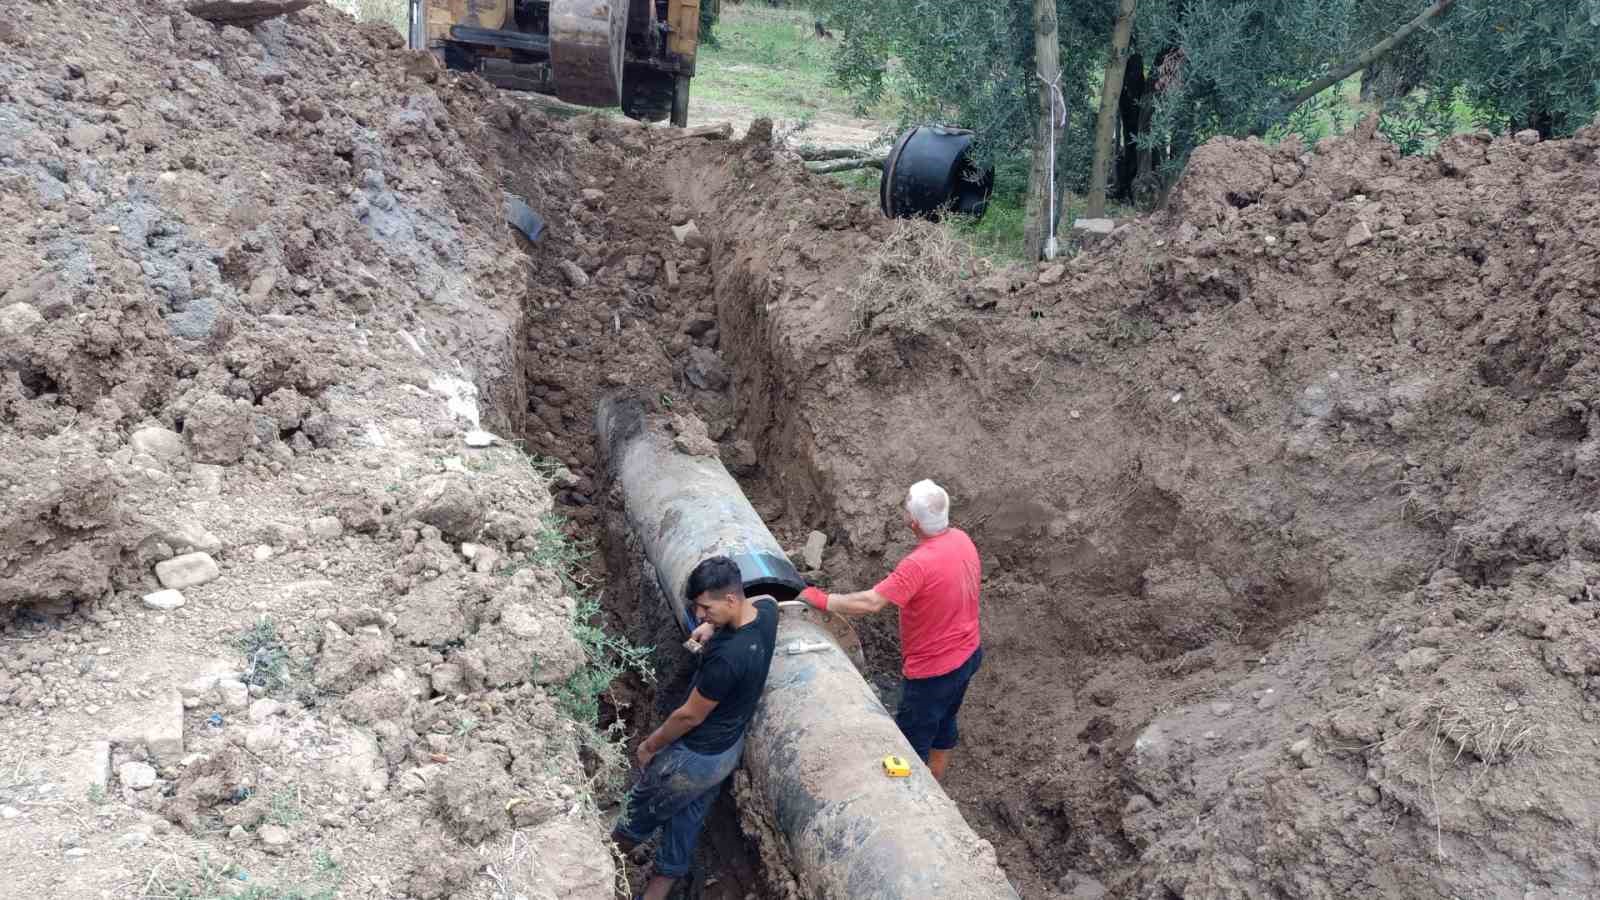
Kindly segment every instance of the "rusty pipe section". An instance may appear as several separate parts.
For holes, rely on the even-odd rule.
[[[835,900],[1017,899],[989,844],[976,835],[900,733],[894,721],[836,639],[836,633],[818,613],[784,609],[764,698],[747,732],[744,761],[755,793],[805,897]],[[601,401],[596,421],[602,455],[623,496],[628,523],[640,542],[680,623],[689,626],[683,588],[693,567],[704,557],[725,553],[739,562],[749,592],[791,598],[804,584],[718,457],[693,455],[678,448],[664,416],[649,415],[637,398],[614,397]],[[912,760],[910,777],[889,778],[881,765],[888,754]]]

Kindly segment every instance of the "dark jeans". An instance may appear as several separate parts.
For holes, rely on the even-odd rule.
[[[923,679],[905,679],[899,706],[895,718],[897,724],[919,757],[926,763],[930,750],[950,750],[957,745],[959,737],[957,717],[970,681],[981,666],[984,651],[979,646],[961,666],[944,675]]]
[[[656,756],[628,793],[624,814],[614,830],[633,843],[642,843],[659,828],[665,828],[655,856],[654,874],[677,878],[688,876],[700,828],[721,784],[737,766],[743,746],[743,737],[721,754],[707,755],[694,752],[675,742]]]

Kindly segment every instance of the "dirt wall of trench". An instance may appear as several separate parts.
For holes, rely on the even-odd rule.
[[[1472,135],[1451,139],[1434,158],[1404,158],[1369,132],[1310,148],[1217,140],[1201,150],[1163,215],[1126,228],[1055,269],[996,271],[979,262],[918,252],[862,198],[803,175],[757,148],[705,149],[676,163],[679,200],[715,216],[716,303],[738,402],[738,435],[754,443],[763,468],[746,482],[781,538],[796,546],[811,528],[829,533],[828,586],[866,587],[906,549],[895,505],[913,479],[940,479],[984,555],[986,670],[972,690],[952,792],[1029,897],[1066,894],[1100,882],[1119,895],[1495,896],[1514,886],[1559,895],[1589,885],[1593,734],[1588,696],[1596,546],[1591,515],[1594,300],[1600,279],[1595,130],[1568,141],[1532,144]],[[890,622],[867,634],[879,670],[896,668]],[[933,287],[909,292],[875,277],[886,270]]]

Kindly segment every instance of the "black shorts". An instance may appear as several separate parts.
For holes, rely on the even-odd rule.
[[[961,666],[944,675],[923,679],[906,679],[895,719],[897,724],[920,758],[926,762],[930,749],[949,750],[956,746],[959,738],[957,716],[971,679],[981,666],[984,651],[979,646]]]

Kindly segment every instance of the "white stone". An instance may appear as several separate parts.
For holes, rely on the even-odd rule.
[[[18,302],[0,309],[0,335],[9,336],[22,336],[44,322],[43,316],[30,304]]]
[[[693,247],[707,247],[709,243],[699,229],[694,221],[690,220],[682,225],[672,227],[672,231],[678,243]]]
[[[130,446],[137,452],[147,454],[158,459],[169,461],[183,458],[185,451],[185,446],[181,435],[168,429],[157,427],[146,427],[133,432],[129,440]]]
[[[343,533],[343,526],[339,519],[333,516],[324,516],[311,520],[308,524],[308,531],[315,540],[331,540],[341,537]]]
[[[813,531],[809,534],[802,553],[803,561],[808,571],[812,571],[820,569],[822,565],[824,551],[828,542],[827,535],[819,531]]]
[[[164,611],[170,611],[182,607],[185,603],[185,599],[179,590],[168,589],[142,596],[142,601],[147,608]]]
[[[249,696],[248,687],[235,679],[226,679],[218,681],[217,688],[222,697],[224,705],[231,710],[238,710],[245,709],[249,703]]]
[[[1375,237],[1370,227],[1366,222],[1358,221],[1348,231],[1345,242],[1347,248],[1353,248],[1364,245],[1373,241]]]
[[[477,448],[486,448],[491,446],[498,441],[498,437],[490,432],[479,430],[471,430],[465,436],[465,442],[468,447]]]
[[[1514,137],[1517,142],[1525,146],[1531,146],[1539,143],[1541,139],[1540,133],[1535,129],[1525,129],[1516,133]]]
[[[246,748],[252,753],[258,753],[277,748],[281,743],[281,737],[273,724],[261,724],[249,731],[246,735]]]
[[[10,820],[18,817],[22,814],[13,807],[6,806],[0,808],[0,819]]]
[[[271,546],[265,545],[259,545],[253,552],[253,559],[257,562],[264,562],[271,559],[275,552]]]
[[[1073,229],[1094,234],[1110,234],[1116,227],[1114,219],[1106,218],[1079,218],[1073,224]]]
[[[220,578],[220,569],[209,554],[202,552],[193,552],[157,564],[155,568],[157,577],[164,588],[181,589],[205,584]]]
[[[144,724],[144,741],[149,752],[159,761],[169,764],[175,762],[183,756],[183,704],[181,695],[177,691],[173,691],[156,702],[148,719]]]
[[[123,785],[134,790],[144,790],[154,786],[157,780],[157,774],[154,768],[144,762],[128,762],[120,766],[118,771],[120,779]]]
[[[272,824],[268,824],[260,827],[257,833],[260,843],[267,852],[276,854],[282,852],[291,841],[291,833],[284,827]]]
[[[275,700],[265,698],[256,700],[249,705],[248,715],[253,722],[262,723],[274,716],[283,715],[283,707],[281,703]]]

